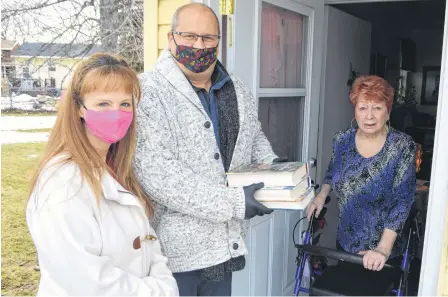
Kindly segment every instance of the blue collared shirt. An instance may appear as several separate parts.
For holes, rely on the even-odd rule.
[[[216,91],[220,90],[225,84],[231,81],[230,77],[222,64],[218,61],[215,67],[214,71],[212,75],[212,85],[208,93],[204,88],[198,88],[193,85],[192,86],[195,91],[199,97],[204,108],[211,120],[214,130],[217,146],[221,148],[220,135],[219,110],[216,95]]]

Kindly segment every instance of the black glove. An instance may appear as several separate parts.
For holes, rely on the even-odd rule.
[[[254,184],[244,187],[243,186],[245,197],[245,219],[250,219],[257,215],[261,216],[263,215],[272,213],[273,210],[266,207],[259,202],[254,198],[254,195],[255,191],[264,187],[264,183],[257,183],[259,184]]]
[[[274,159],[273,162],[274,163],[279,163],[286,162],[288,161],[288,157],[284,157],[286,156],[282,157],[279,157]]]

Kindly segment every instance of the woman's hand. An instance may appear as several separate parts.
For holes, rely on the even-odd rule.
[[[308,205],[307,210],[307,217],[308,221],[310,221],[313,213],[316,212],[315,217],[318,217],[325,203],[326,197],[321,195],[317,195],[312,202]]]
[[[375,271],[381,271],[384,266],[388,258],[388,253],[382,251],[376,250],[371,250],[367,251],[362,251],[357,254],[363,255],[363,264],[364,268]]]

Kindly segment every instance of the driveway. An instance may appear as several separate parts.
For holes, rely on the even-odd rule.
[[[17,130],[45,129],[52,128],[56,120],[56,116],[1,116],[0,118],[1,138],[1,144],[20,143],[42,142],[46,142],[48,140],[49,132],[21,132]]]

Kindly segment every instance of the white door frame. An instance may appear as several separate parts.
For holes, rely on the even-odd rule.
[[[315,49],[317,42],[315,38],[322,39],[318,33],[316,38],[315,30],[322,30],[322,26],[316,29],[316,24],[321,16],[316,16],[314,7],[306,5],[306,1],[301,1],[305,3],[301,3],[294,1],[263,0],[261,1],[256,1],[255,10],[259,18],[256,20],[254,38],[254,43],[257,50],[253,63],[254,67],[253,72],[254,74],[252,84],[254,95],[259,100],[263,100],[262,97],[268,98],[276,96],[281,97],[299,97],[299,100],[305,100],[304,115],[304,119],[296,119],[304,124],[300,132],[302,138],[297,141],[309,144],[302,147],[301,156],[297,156],[302,160],[307,161],[311,158],[317,158],[317,138],[312,140],[312,136],[317,134],[317,127],[310,127],[311,119],[316,116],[312,114],[312,98],[320,98],[320,88],[316,86],[321,83],[313,77],[313,67],[316,60],[313,55],[320,56],[320,51]],[[308,18],[308,27],[304,36],[304,40],[308,40],[304,49],[302,71],[302,76],[303,86],[295,88],[264,88],[260,87],[261,24],[262,14],[262,2],[281,7],[300,14]],[[309,175],[315,180],[315,172],[313,168]],[[298,146],[299,142],[294,145]]]
[[[424,244],[418,296],[434,296],[441,295],[442,284],[444,280],[445,266],[447,262],[444,243],[444,240],[447,236],[448,230],[445,216],[448,215],[448,156],[448,137],[448,116],[442,119],[442,114],[448,115],[448,102],[444,102],[443,97],[448,98],[448,5],[445,12],[445,18],[440,81],[439,99],[437,109],[437,115],[434,148],[431,177],[426,220]],[[325,0],[325,5],[336,4],[368,3],[379,2],[420,1],[429,1],[427,0]],[[322,75],[322,81],[325,81],[325,61],[326,57],[324,56]],[[324,99],[321,95],[321,109],[324,104]],[[324,53],[326,53],[326,38],[324,44]]]
[[[448,200],[448,139],[445,135],[448,135],[448,102],[444,102],[444,98],[448,97],[448,5],[445,11],[444,35],[443,40],[440,83],[439,98],[437,109],[437,115],[433,158],[426,224],[424,245],[419,287],[419,296],[441,295],[439,283],[443,283],[445,268],[441,269],[441,265],[446,264],[446,260],[441,257],[446,254],[441,251],[447,247],[443,245],[447,230],[445,219],[447,214]],[[441,114],[445,114],[444,119]]]

